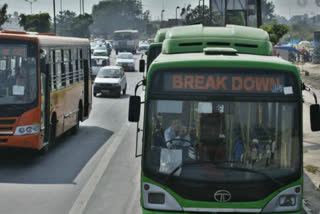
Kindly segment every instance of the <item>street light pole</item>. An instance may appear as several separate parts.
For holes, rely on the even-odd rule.
[[[31,11],[31,15],[32,13],[32,4],[38,0],[24,0],[29,3],[30,3]]]
[[[84,4],[84,0],[82,0],[82,3],[83,15],[85,14]]]
[[[161,12],[161,24],[163,20],[163,13],[165,12],[164,8]]]
[[[54,22],[54,32],[56,35],[56,13],[55,0],[53,0],[53,8]]]
[[[181,8],[178,6],[176,8],[176,20],[178,20],[177,15],[177,10]]]

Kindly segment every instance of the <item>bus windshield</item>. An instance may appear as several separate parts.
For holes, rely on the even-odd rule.
[[[238,182],[265,181],[267,176],[261,176],[262,173],[272,178],[280,178],[291,175],[299,170],[300,161],[298,104],[294,102],[240,102],[181,100],[150,100],[148,115],[148,129],[147,144],[145,164],[148,169],[154,173],[168,175],[181,164],[181,169],[177,170],[172,176],[195,181],[216,182]],[[262,172],[260,173],[252,173],[253,170]],[[248,170],[236,170],[237,168],[248,169]]]
[[[116,40],[133,40],[133,34],[129,33],[115,33],[114,38]]]
[[[34,102],[37,97],[37,64],[36,51],[35,44],[19,42],[15,42],[11,40],[1,40],[0,43],[0,104],[23,104],[30,103]]]

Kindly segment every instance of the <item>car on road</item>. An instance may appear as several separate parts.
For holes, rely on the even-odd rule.
[[[92,56],[91,58],[92,74],[92,79],[94,80],[98,73],[102,67],[108,66],[110,65],[110,61],[109,57],[105,56]]]
[[[98,93],[100,93],[104,95],[110,94],[114,94],[118,97],[120,97],[122,92],[124,96],[126,93],[127,85],[127,81],[125,73],[122,67],[116,66],[104,66],[106,67],[102,67],[98,73],[96,79],[95,77],[93,93],[95,97],[96,97]]]
[[[110,54],[106,46],[104,45],[98,45],[100,46],[96,46],[93,52],[93,56],[110,56]]]
[[[117,58],[116,60],[116,64],[117,66],[121,66],[125,71],[135,71],[135,59],[132,53],[128,52],[121,52],[123,53],[119,53]]]
[[[147,43],[141,43],[138,48],[138,52],[143,52],[143,53],[147,51],[149,47],[149,44]]]

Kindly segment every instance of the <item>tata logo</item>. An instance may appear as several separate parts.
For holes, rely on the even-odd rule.
[[[214,195],[214,199],[218,202],[227,202],[231,200],[231,193],[229,191],[225,190],[221,190],[217,191]]]

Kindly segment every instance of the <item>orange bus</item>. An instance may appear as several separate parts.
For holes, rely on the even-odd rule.
[[[41,151],[47,151],[50,145],[54,143],[56,138],[68,130],[75,132],[79,129],[79,122],[87,119],[91,110],[92,104],[91,82],[90,77],[91,70],[90,61],[90,45],[88,40],[84,39],[65,37],[60,37],[48,34],[39,34],[16,31],[2,31],[0,34],[0,147],[18,147],[35,149]]]

